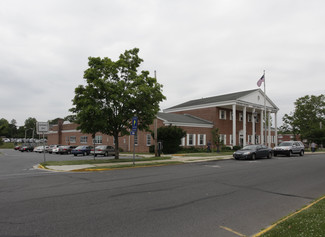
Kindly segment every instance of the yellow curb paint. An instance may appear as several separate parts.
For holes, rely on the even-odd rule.
[[[272,225],[260,232],[252,236],[254,237],[258,237],[262,235],[263,234],[264,234],[272,229],[281,223],[301,212],[308,209],[314,205],[315,204],[324,199],[325,199],[325,196],[322,197],[310,204],[296,212],[295,212],[281,220]]]
[[[235,234],[242,237],[246,237],[246,235],[244,235],[229,228],[224,226],[218,226],[221,228]]]
[[[133,166],[127,167],[111,168],[101,168],[87,169],[89,168],[75,170],[71,170],[71,172],[76,172],[93,171],[103,171],[114,170],[135,168],[139,168],[152,167],[156,167],[170,165],[178,165],[183,163],[178,163],[176,164],[165,164],[149,165],[144,165],[140,166],[142,165],[131,167]]]

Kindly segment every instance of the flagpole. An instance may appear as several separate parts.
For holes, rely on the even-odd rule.
[[[263,74],[264,78],[264,113],[265,117],[264,115],[265,120],[264,127],[264,132],[265,144],[267,147],[267,125],[266,120],[267,122],[266,111],[266,84],[265,73],[265,69]]]

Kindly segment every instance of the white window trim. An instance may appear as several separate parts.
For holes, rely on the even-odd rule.
[[[185,146],[185,138],[184,136],[181,140],[181,146]]]
[[[151,136],[152,135],[148,134],[146,136],[146,144],[147,146],[151,146]],[[148,142],[149,140],[149,144]]]
[[[239,121],[243,121],[243,113],[239,113]]]
[[[228,119],[227,118],[227,115],[226,110],[219,110],[219,119],[224,120]],[[224,113],[224,118],[222,118],[222,113]]]
[[[195,143],[196,139],[196,134],[187,134],[187,146],[195,146],[196,145],[196,141]],[[192,139],[193,144],[191,144],[189,143],[190,139],[189,139],[191,135],[193,136]]]
[[[206,134],[198,134],[198,140],[197,144],[201,146],[205,146],[206,144]],[[201,136],[203,136],[203,144],[201,144],[200,140],[201,142]]]

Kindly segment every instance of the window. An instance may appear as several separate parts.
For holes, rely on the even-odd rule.
[[[220,134],[219,136],[220,138],[220,142],[225,144],[226,142],[226,135],[224,134]]]
[[[252,135],[248,135],[248,143],[251,144],[252,142]]]
[[[190,146],[195,146],[195,134],[187,134],[187,145]]]
[[[232,146],[233,142],[233,135],[231,133],[230,138],[230,143]]]
[[[252,114],[248,114],[248,122],[252,122]]]
[[[150,146],[151,144],[151,136],[152,135],[148,134],[146,136],[146,142],[147,146]]]
[[[224,110],[220,110],[219,113],[219,119],[227,120],[226,119],[226,111]]]
[[[95,136],[94,143],[97,144],[102,144],[102,136]]]
[[[233,120],[233,113],[234,112],[230,111],[230,120]]]
[[[76,143],[76,136],[70,136],[70,143]]]
[[[88,141],[88,137],[86,136],[81,136],[80,139],[80,143],[85,144],[87,144]]]
[[[239,121],[243,121],[243,113],[239,113]]]
[[[259,116],[257,114],[255,117],[255,123],[258,123],[259,121]]]
[[[198,137],[198,145],[206,145],[206,134],[199,134]]]
[[[181,146],[185,146],[185,138],[184,136],[181,140]]]

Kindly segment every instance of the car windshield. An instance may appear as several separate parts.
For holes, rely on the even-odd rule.
[[[83,149],[85,147],[83,146],[79,146],[74,149]]]
[[[281,142],[279,146],[290,146],[293,144],[289,142],[282,142],[282,144]]]
[[[250,150],[258,148],[257,147],[257,145],[248,145],[250,146],[246,146],[241,149],[243,150]]]
[[[105,146],[97,146],[96,149],[105,149],[107,147]]]

